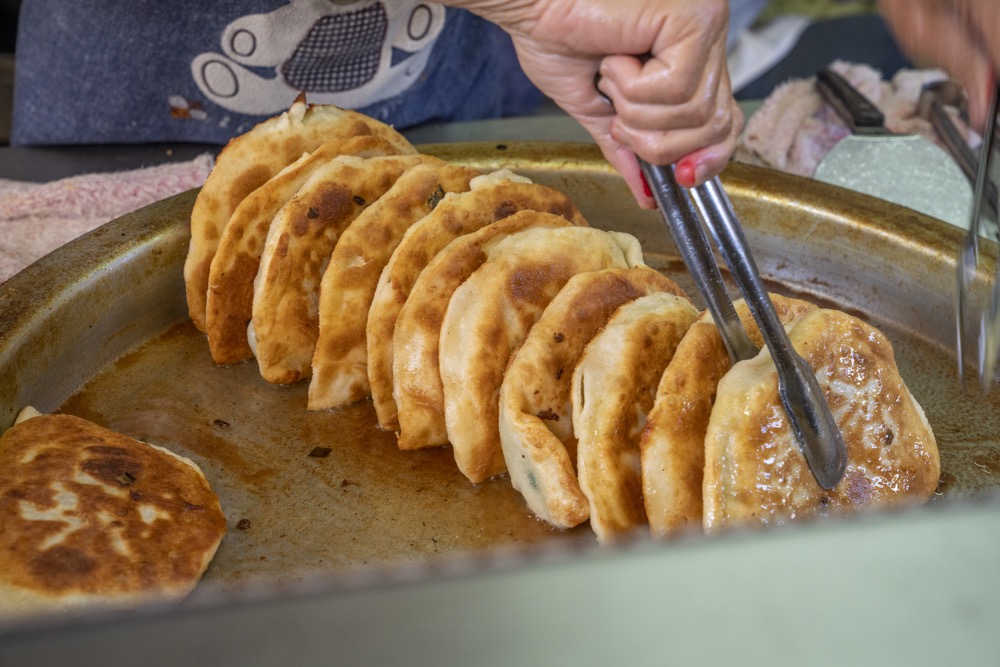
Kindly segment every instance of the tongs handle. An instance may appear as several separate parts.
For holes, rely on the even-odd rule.
[[[691,199],[676,180],[672,166],[656,166],[639,159],[640,166],[666,223],[670,235],[704,298],[733,362],[754,357],[759,351],[749,338],[736,312]]]
[[[969,228],[958,254],[957,262],[956,339],[956,352],[960,382],[964,382],[964,368],[966,353],[977,352],[977,367],[981,388],[987,392],[993,385],[1000,348],[1000,264],[989,288],[988,303],[984,304],[979,299],[973,308],[974,294],[973,286],[977,281],[980,259],[980,229],[984,220],[990,221],[995,241],[998,224],[996,207],[989,206],[990,185],[996,185],[993,180],[994,156],[998,150],[996,128],[997,112],[1000,105],[1000,86],[995,85],[989,106],[974,187],[974,196]]]
[[[930,123],[936,135],[974,187],[977,181],[978,157],[969,144],[945,107],[952,106],[962,110],[966,103],[961,86],[950,79],[926,84],[922,90],[917,104],[918,115]],[[983,206],[987,206],[987,211],[993,218],[997,218],[998,191],[995,183],[986,182]]]
[[[823,489],[831,489],[839,483],[846,468],[846,447],[812,370],[794,350],[766,292],[731,204],[717,178],[687,191],[677,184],[672,167],[654,166],[640,160],[640,164],[673,239],[707,303],[733,361],[752,358],[758,353],[736,313],[695,208],[696,204],[731,270],[767,344],[778,371],[779,393],[790,423],[816,480]]]
[[[886,133],[884,114],[866,97],[846,79],[832,69],[823,69],[816,74],[816,86],[822,97],[848,126],[854,134]]]

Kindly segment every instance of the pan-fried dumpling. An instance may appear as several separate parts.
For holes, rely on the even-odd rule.
[[[407,229],[434,209],[447,193],[468,191],[471,181],[479,172],[473,169],[436,160],[432,160],[407,169],[387,193],[362,212],[342,234],[334,250],[320,287],[319,336],[312,362],[312,386],[325,387],[333,403],[342,404],[358,401],[369,395],[366,333],[367,317],[381,273]]]
[[[206,332],[213,360],[218,364],[231,364],[253,357],[253,352],[247,339],[247,326],[251,322],[254,285],[269,228],[277,213],[305,183],[315,170],[341,155],[355,155],[361,157],[392,154],[399,152],[384,138],[369,135],[345,139],[334,139],[298,159],[248,195],[237,207],[223,230],[219,245],[211,264],[207,297]]]
[[[777,375],[770,355],[765,349],[754,359],[738,362],[720,381],[705,440],[704,527],[708,533],[739,525],[779,525],[787,521],[819,515],[844,515],[871,508],[922,502],[931,496],[939,482],[940,462],[935,438],[923,412],[899,375],[890,341],[877,329],[841,311],[818,309],[805,314],[786,327],[794,349],[813,367],[847,447],[848,460],[844,477],[834,489],[826,492],[816,483],[792,433],[778,395]]]
[[[719,380],[733,365],[710,312],[705,310],[688,330],[661,378],[653,408],[650,412],[640,441],[644,505],[651,531],[655,537],[665,537],[676,531],[695,526],[700,530],[702,522],[702,485],[704,473],[704,440]],[[780,321],[786,324],[817,306],[804,301],[771,293],[770,297]],[[737,314],[752,341],[759,349],[764,343],[755,321],[743,299],[734,303]]]
[[[399,429],[398,446],[405,450],[446,444],[448,440],[444,412],[444,395],[439,372],[439,343],[441,327],[448,304],[455,290],[485,261],[493,245],[512,234],[530,227],[564,227],[572,224],[561,216],[533,211],[520,212],[455,239],[436,255],[420,274],[398,316],[393,337],[393,395],[398,408]]]
[[[647,522],[643,505],[640,460],[640,436],[648,414],[653,405],[660,378],[685,333],[698,316],[698,312],[686,298],[667,293],[657,293],[639,298],[620,307],[605,327],[586,347],[572,377],[573,428],[577,438],[578,483],[589,503],[591,526],[601,541],[609,541],[633,531]]]
[[[200,190],[191,214],[191,238],[184,268],[186,294],[190,317],[198,330],[205,331],[206,305],[210,267],[225,226],[240,203],[245,197],[303,154],[314,150],[322,144],[335,139],[367,135],[381,136],[393,144],[399,153],[415,153],[412,145],[391,127],[362,114],[329,105],[308,105],[301,96],[287,112],[262,122],[249,131],[232,139],[218,155],[213,169]]]
[[[535,210],[560,215],[578,225],[586,225],[585,220],[567,195],[555,189],[533,183],[506,170],[473,178],[470,191],[446,195],[431,214],[416,223],[407,231],[382,273],[368,317],[367,330],[368,372],[372,397],[380,427],[391,431],[398,427],[397,410],[392,394],[392,356],[393,334],[397,316],[419,274],[432,258],[453,239],[522,210]],[[326,388],[315,384],[310,386],[309,406],[312,410],[340,405]]]
[[[340,156],[314,172],[303,186],[275,217],[269,230],[254,287],[252,329],[248,334],[262,376],[271,383],[289,384],[309,375],[319,329],[319,286],[340,233],[350,225],[363,210],[388,190],[404,170],[424,160],[423,155],[364,157]]]
[[[54,612],[94,605],[133,606],[147,600],[180,600],[193,589],[208,566],[226,531],[226,520],[216,495],[197,464],[166,449],[138,441],[72,415],[41,415],[26,408],[37,416],[22,418],[0,437],[0,536],[0,616]]]
[[[537,516],[558,527],[569,528],[585,521],[589,515],[589,505],[579,486],[575,469],[576,445],[572,427],[571,383],[573,372],[588,342],[601,330],[618,307],[645,295],[662,292],[683,296],[683,292],[666,276],[644,266],[627,269],[611,269],[582,273],[572,277],[548,305],[508,364],[500,391],[499,431],[504,457],[514,488],[521,492],[530,508]]]
[[[499,414],[498,398],[504,372],[511,353],[517,349],[544,309],[571,277],[582,272],[614,268],[627,268],[642,265],[641,247],[635,238],[626,234],[581,227],[528,229],[509,236],[492,247],[484,264],[456,289],[449,303],[441,329],[440,348],[440,371],[444,390],[447,433],[459,470],[475,484],[506,471],[498,430]]]

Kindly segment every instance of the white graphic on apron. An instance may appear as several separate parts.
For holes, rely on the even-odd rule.
[[[378,102],[405,91],[424,71],[433,45],[445,23],[445,9],[441,5],[410,0],[384,2],[369,0],[296,0],[270,13],[245,16],[229,23],[221,38],[221,53],[202,53],[192,60],[192,74],[201,91],[217,105],[235,112],[258,115],[276,114],[288,108],[300,92],[305,92],[310,102],[357,108]]]

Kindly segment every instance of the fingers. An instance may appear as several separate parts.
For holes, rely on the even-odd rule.
[[[722,170],[735,147],[743,120],[732,96],[726,61],[725,44],[728,26],[728,3],[724,0],[549,0],[532,3],[531,21],[514,22],[509,26],[521,65],[530,80],[589,131],[611,164],[621,172],[641,207],[653,207],[653,199],[644,191],[636,154],[652,164],[670,164],[687,157],[690,177],[699,183]],[[598,70],[602,76],[599,92],[595,87],[594,77]],[[515,3],[493,3],[491,7],[520,6]],[[609,105],[598,92],[612,100]],[[637,56],[651,54],[648,61]]]
[[[633,58],[606,58],[601,70],[609,72],[608,79],[601,79],[601,90],[614,101],[615,116],[610,125],[611,139],[617,144],[627,147],[648,162],[655,164],[673,164],[687,157],[687,167],[693,181],[684,185],[699,184],[720,172],[728,162],[743,126],[743,116],[731,94],[725,67],[709,70],[694,84],[662,85],[663,68],[651,61],[644,66],[642,72],[635,71],[639,61]]]
[[[704,34],[691,33],[645,61],[631,56],[608,56],[600,64],[600,90],[613,101],[615,115],[609,128],[613,141],[628,148],[652,164],[672,164],[690,155],[691,175],[698,184],[722,171],[735,148],[737,137],[742,128],[743,118],[732,96],[726,61],[724,38],[706,39]]]
[[[646,209],[655,208],[655,203],[649,190],[643,179],[636,155],[630,148],[613,139],[610,132],[611,116],[582,117],[578,119],[581,124],[594,138],[596,143],[610,164],[622,177],[641,208]]]
[[[879,7],[900,46],[920,65],[932,65],[942,68],[954,79],[964,86],[968,94],[970,122],[978,129],[984,128],[988,103],[993,87],[994,71],[1000,71],[1000,45],[984,38],[983,34],[996,34],[1000,27],[1000,3],[971,0],[944,2],[940,0],[880,0]]]

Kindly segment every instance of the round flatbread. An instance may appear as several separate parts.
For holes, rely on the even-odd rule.
[[[522,211],[468,234],[458,237],[437,254],[420,274],[398,316],[393,336],[393,396],[398,408],[399,431],[398,446],[405,450],[446,444],[448,440],[444,412],[444,393],[439,370],[439,344],[441,328],[448,304],[455,290],[477,269],[485,262],[492,247],[511,234],[532,227],[565,227],[572,223],[560,216],[530,211]]]
[[[255,354],[262,377],[273,384],[289,384],[309,376],[319,330],[319,287],[340,234],[373,202],[383,195],[406,169],[427,159],[420,155],[384,155],[377,157],[340,156],[317,169],[275,217],[270,226],[254,286],[251,328],[248,332],[248,340]]]
[[[572,426],[571,384],[573,373],[586,346],[620,306],[645,295],[661,292],[684,296],[679,287],[663,274],[643,266],[632,268],[585,272],[572,277],[548,305],[508,364],[500,391],[499,433],[505,461],[513,485],[524,497],[529,507],[536,516],[560,528],[571,528],[589,518],[589,505],[579,486],[576,473],[576,443]]]
[[[340,155],[371,156],[375,154],[392,154],[398,152],[391,143],[380,137],[365,136],[332,139],[290,164],[248,195],[241,201],[225,226],[210,268],[205,329],[213,360],[219,365],[232,364],[251,358],[254,354],[247,340],[247,327],[252,317],[253,289],[268,231],[275,216],[317,169]]]
[[[710,312],[705,310],[690,328],[678,346],[660,381],[655,401],[640,440],[644,505],[652,536],[662,538],[685,529],[702,528],[702,487],[704,472],[704,440],[719,380],[733,365]],[[815,304],[770,293],[770,298],[780,321],[786,325],[805,313],[816,309]],[[743,299],[734,302],[734,307],[751,341],[759,348],[764,345],[760,332]]]
[[[823,515],[845,515],[872,508],[882,508],[924,502],[934,493],[939,481],[940,463],[936,440],[923,412],[898,373],[891,343],[880,331],[857,318],[836,310],[818,309],[796,318],[787,328],[792,346],[814,370],[847,447],[847,467],[842,481],[829,492],[817,484],[791,430],[778,395],[777,373],[767,349],[752,359],[739,362],[721,379],[705,437],[704,529],[711,534],[732,526],[779,525],[791,520]]]
[[[557,227],[553,228],[531,228],[508,236],[492,247],[485,262],[452,294],[441,328],[439,365],[444,393],[447,432],[459,470],[475,484],[506,471],[499,435],[499,391],[510,355],[518,348],[545,308],[572,276],[588,271],[634,267],[643,264],[639,241],[627,234],[582,227]]]
[[[414,166],[404,172],[389,191],[361,213],[341,235],[320,285],[319,336],[312,362],[312,384],[327,389],[329,400],[337,404],[347,404],[361,400],[371,394],[368,376],[366,329],[367,318],[382,271],[408,228],[431,212],[448,193],[468,191],[471,180],[480,173],[474,169],[435,160]]]
[[[686,298],[668,293],[655,293],[626,303],[614,313],[604,328],[587,346],[573,373],[572,390],[573,428],[577,438],[577,459],[579,486],[588,501],[591,526],[600,541],[605,542],[627,535],[647,523],[643,506],[640,460],[640,437],[647,416],[653,405],[660,378],[685,333],[698,316],[698,311]]]
[[[566,193],[533,183],[506,170],[473,178],[468,192],[447,194],[429,215],[412,225],[406,232],[382,272],[368,315],[366,326],[367,361],[370,389],[380,427],[387,430],[398,429],[397,410],[393,397],[392,366],[393,333],[398,314],[419,274],[431,259],[453,239],[522,210],[537,210],[560,215],[578,224],[587,224]],[[344,405],[343,397],[336,394],[330,385],[315,381],[309,387],[309,409],[323,409]]]
[[[60,611],[91,605],[129,606],[148,600],[182,598],[194,588],[211,560],[226,531],[226,522],[217,497],[194,462],[71,415],[40,415],[21,421],[0,436],[0,571],[0,614],[9,615]]]
[[[249,131],[232,139],[218,155],[213,170],[208,176],[197,197],[191,213],[191,238],[184,268],[185,284],[189,315],[197,329],[205,331],[207,296],[210,267],[225,226],[240,203],[248,195],[301,156],[334,139],[368,135],[381,136],[394,145],[400,153],[415,153],[411,144],[391,127],[357,112],[341,109],[332,105],[308,105],[301,96],[287,112],[262,122]]]

